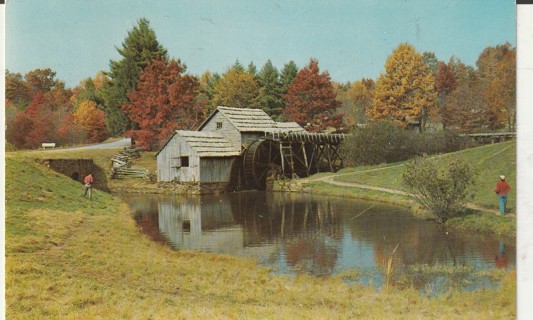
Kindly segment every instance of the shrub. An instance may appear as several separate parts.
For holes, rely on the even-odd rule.
[[[474,167],[457,155],[452,155],[445,157],[417,157],[412,161],[406,164],[402,175],[404,188],[416,202],[433,213],[436,217],[437,222],[443,223],[448,219],[463,212],[464,210],[467,198],[472,196],[468,190],[470,186],[474,183],[475,171]]]
[[[362,127],[355,128],[343,144],[341,148],[342,155],[348,164],[353,165],[370,165],[395,162],[406,160],[418,155],[445,153],[460,150],[464,144],[462,139],[457,133],[450,131],[443,131],[419,133],[406,129],[391,122],[385,121],[381,121]]]
[[[414,132],[408,131],[391,122],[387,122],[383,121],[366,126],[355,128],[342,146],[342,152],[347,162],[357,165],[378,164],[388,162],[400,161],[408,157],[411,138]]]
[[[465,139],[460,136],[457,132],[450,130],[440,130],[442,131],[429,132],[425,132],[421,134],[416,135],[415,139],[416,155],[429,154],[427,155],[436,154],[447,153],[457,151],[466,148],[466,143]]]

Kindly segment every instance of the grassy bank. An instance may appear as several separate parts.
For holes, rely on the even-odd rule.
[[[477,173],[477,177],[476,182],[472,190],[474,197],[470,202],[484,207],[498,209],[498,203],[493,191],[495,185],[498,180],[498,176],[502,174],[506,175],[513,192],[509,193],[508,204],[511,210],[516,209],[516,141],[510,141],[508,142],[494,144],[468,149],[457,152],[461,157],[476,167]],[[337,172],[338,177],[333,179],[337,181],[352,182],[384,187],[392,189],[401,189],[401,177],[403,170],[403,165],[401,163],[384,166],[348,168]]]
[[[467,161],[475,166],[477,173],[476,181],[472,189],[473,198],[468,202],[480,208],[470,211],[471,214],[448,220],[447,225],[458,229],[479,232],[488,232],[509,237],[516,237],[516,220],[511,217],[503,217],[497,216],[493,213],[498,209],[497,199],[493,190],[500,174],[505,174],[512,189],[508,199],[508,207],[512,213],[516,214],[516,140],[502,143],[488,145],[456,152]],[[346,168],[334,174],[321,174],[295,183],[304,184],[310,188],[310,192],[328,195],[380,201],[413,207],[413,212],[424,214],[421,210],[415,207],[408,197],[401,194],[397,194],[351,186],[348,184],[359,184],[402,191],[402,174],[405,162],[392,164]],[[334,182],[345,183],[341,186],[325,182],[324,179],[330,179]]]
[[[346,285],[341,277],[317,278],[303,275],[292,279],[271,275],[266,269],[258,268],[253,261],[219,255],[172,250],[154,243],[138,231],[126,205],[112,195],[96,190],[92,201],[81,197],[81,184],[37,164],[33,159],[37,153],[7,153],[6,158],[6,285],[7,319],[203,319],[327,319],[440,318],[489,319],[515,318],[516,288],[515,272],[504,274],[502,286],[496,289],[471,292],[452,291],[442,296],[432,299],[420,296],[415,289],[377,293],[371,288]],[[89,152],[98,158],[97,163],[106,163],[106,150]]]

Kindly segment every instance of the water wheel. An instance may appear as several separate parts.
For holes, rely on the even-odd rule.
[[[279,148],[279,144],[276,142],[268,140],[258,140],[253,142],[245,153],[243,159],[243,167],[245,179],[248,186],[262,190],[266,189],[266,180],[269,174],[271,174],[280,167],[281,159]]]

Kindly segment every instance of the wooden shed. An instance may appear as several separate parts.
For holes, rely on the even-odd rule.
[[[236,157],[240,156],[240,149],[231,144],[223,135],[218,132],[206,132],[177,130],[157,154],[158,181],[194,182],[205,183],[210,183],[229,182],[233,163]]]

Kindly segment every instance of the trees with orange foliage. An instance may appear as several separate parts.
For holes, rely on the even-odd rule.
[[[88,131],[74,121],[75,117],[71,114],[80,97],[80,90],[84,90],[84,95],[91,98],[95,96],[95,90],[102,86],[102,82],[106,82],[104,74],[100,74],[95,78],[93,88],[77,88],[75,96],[72,90],[66,88],[63,82],[55,78],[56,73],[50,69],[34,69],[25,75],[6,73],[6,140],[17,148],[39,148],[43,142],[53,142],[59,145],[85,143],[89,132],[91,141],[100,141],[106,137],[98,127],[98,125],[92,125],[88,127]],[[97,110],[89,117],[92,123],[102,122],[104,115],[102,111]]]
[[[22,137],[17,133],[11,135],[12,139],[11,143],[20,148],[37,148],[44,142],[56,141],[55,128],[56,123],[53,116],[54,110],[51,109],[50,105],[45,93],[37,92],[33,97],[31,102],[23,113],[18,114],[11,126],[16,130],[24,130]]]
[[[487,47],[481,54],[476,63],[485,85],[484,96],[488,109],[488,125],[490,129],[497,129],[505,127],[511,131],[515,130],[516,118],[516,48],[510,47],[512,46],[508,43],[494,47]]]
[[[26,143],[27,133],[33,130],[34,122],[25,112],[20,112],[16,114],[13,120],[7,123],[6,140],[13,145],[18,148],[28,148],[32,147]]]
[[[438,118],[441,122],[445,129],[447,125],[447,118],[446,114],[449,112],[446,99],[449,94],[457,87],[457,81],[452,69],[444,62],[439,62],[438,64],[436,77],[435,78],[435,87],[437,91],[438,95],[437,99],[438,103]]]
[[[62,120],[59,125],[57,129],[57,133],[60,144],[78,144],[87,141],[88,134],[84,127],[80,125],[75,122],[75,116],[72,114],[67,114]]]
[[[13,81],[10,80],[15,86],[10,87],[10,97],[13,101],[8,104],[21,103],[29,99],[28,104],[22,104],[16,105],[15,116],[12,111],[7,121],[7,140],[18,148],[39,148],[43,142],[53,142],[60,144],[65,142],[64,138],[72,138],[70,137],[61,136],[58,131],[59,127],[64,125],[65,120],[70,114],[70,109],[71,105],[70,98],[72,94],[71,90],[65,89],[63,82],[55,79],[55,73],[49,69],[37,69],[25,75],[23,82],[20,76],[11,77]],[[27,88],[23,90],[20,88]]]
[[[11,104],[17,107],[18,110],[23,110],[31,100],[32,97],[30,92],[28,86],[23,77],[20,73],[12,73],[6,70],[5,79],[5,91],[6,105]]]
[[[373,92],[375,85],[374,81],[371,79],[366,79],[364,78],[360,80],[353,83],[348,91],[349,98],[352,100],[353,105],[353,109],[352,111],[356,119],[356,123],[361,124],[367,123],[367,112],[372,106]]]
[[[131,104],[123,105],[122,109],[137,128],[128,132],[137,142],[139,146],[145,150],[152,150],[158,147],[160,143],[164,141],[177,129],[190,129],[203,118],[202,110],[196,106],[195,99],[198,93],[198,81],[195,77],[183,74],[187,67],[178,60],[173,59],[169,61],[159,59],[152,62],[142,73],[136,89],[129,96]]]
[[[443,116],[446,124],[462,132],[472,132],[481,130],[488,125],[488,115],[486,106],[483,100],[483,82],[479,74],[478,70],[466,65],[456,58],[449,61],[448,65],[456,77],[457,83],[457,87],[447,95],[446,102],[446,108]]]
[[[108,138],[108,135],[105,122],[105,113],[99,109],[94,101],[86,100],[81,102],[76,111],[73,115],[74,117],[74,123],[75,123],[83,127],[87,132],[87,137],[89,142],[100,142]]]
[[[311,59],[308,65],[299,71],[293,83],[289,88],[288,92],[284,97],[287,106],[284,110],[284,115],[288,121],[293,121],[305,127],[308,131],[313,132],[323,131],[332,127],[338,130],[343,130],[342,114],[335,114],[340,105],[336,98],[335,91],[328,72],[327,71],[320,73],[317,59]]]
[[[44,69],[36,69],[29,72],[25,76],[25,81],[28,87],[29,92],[33,95],[39,92],[43,93],[48,92],[55,88],[60,87],[64,87],[64,83],[56,79],[55,80],[56,73],[49,68]]]
[[[374,120],[391,120],[403,126],[407,126],[411,120],[420,120],[422,130],[424,129],[426,120],[430,109],[434,106],[437,94],[434,88],[434,76],[431,72],[428,65],[424,61],[422,55],[416,51],[412,45],[406,43],[402,43],[397,47],[387,59],[385,66],[386,73],[380,75],[375,85],[373,101],[373,107],[368,110],[369,116]]]

